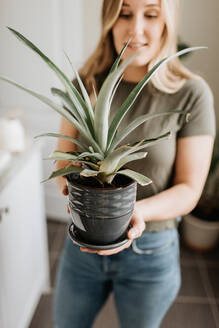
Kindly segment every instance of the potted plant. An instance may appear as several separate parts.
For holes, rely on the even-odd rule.
[[[161,66],[172,59],[186,53],[204,47],[196,47],[185,49],[169,57],[163,59],[152,68],[134,88],[112,119],[110,117],[110,109],[112,100],[123,74],[124,70],[137,55],[137,53],[120,63],[123,54],[129,42],[126,43],[113,65],[99,92],[94,109],[91,103],[89,96],[77,72],[73,69],[82,93],[80,93],[66,75],[44,54],[30,41],[21,34],[10,27],[9,29],[14,35],[42,58],[56,74],[65,88],[65,92],[55,88],[51,89],[53,95],[57,96],[62,100],[62,105],[56,103],[49,99],[2,76],[1,79],[12,84],[36,97],[56,111],[73,124],[85,141],[83,143],[77,139],[70,138],[70,137],[52,133],[43,134],[37,137],[50,136],[70,140],[78,146],[79,151],[64,153],[60,151],[54,151],[48,159],[53,160],[66,160],[70,163],[67,167],[53,172],[47,180],[60,176],[67,176],[67,181],[69,192],[69,204],[75,231],[71,225],[69,231],[72,238],[80,243],[85,243],[86,247],[91,247],[111,248],[126,242],[126,231],[133,212],[136,195],[136,183],[145,186],[153,181],[148,178],[127,168],[126,165],[131,161],[144,158],[147,154],[143,149],[169,137],[171,133],[168,131],[155,138],[142,140],[123,145],[120,144],[128,134],[147,120],[163,115],[178,114],[188,114],[182,111],[174,110],[150,115],[146,114],[134,119],[122,132],[118,129],[121,121],[135,100],[142,89]],[[74,166],[74,162],[81,163],[82,167]]]
[[[182,228],[183,238],[186,244],[190,247],[196,250],[203,251],[208,251],[212,249],[217,246],[219,239],[219,135],[218,132],[215,141],[213,153],[212,160],[209,172],[203,192],[201,197],[197,205],[194,210],[190,214],[185,216],[182,222]]]

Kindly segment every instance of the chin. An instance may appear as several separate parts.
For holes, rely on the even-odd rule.
[[[144,66],[148,65],[150,61],[155,57],[151,56],[148,56],[148,54],[142,54],[136,58],[132,61],[131,66],[135,66],[139,67],[140,66]],[[128,52],[123,58],[123,60],[128,59],[132,54],[133,56],[133,53],[129,54]]]
[[[145,60],[145,58],[141,60],[140,59],[138,60],[133,61],[131,64],[132,67],[144,67],[148,66],[149,62],[149,60]]]

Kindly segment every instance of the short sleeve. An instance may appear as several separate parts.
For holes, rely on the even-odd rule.
[[[187,122],[184,115],[184,121],[181,128],[178,132],[178,138],[193,136],[203,135],[207,135],[216,136],[216,123],[215,116],[213,95],[211,90],[207,83],[203,79],[198,80],[189,80],[188,86],[187,86],[190,90],[190,97],[189,106],[187,110],[190,114]]]

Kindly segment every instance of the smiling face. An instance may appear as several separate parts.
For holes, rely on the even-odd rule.
[[[139,80],[144,76],[147,71],[147,66],[152,59],[154,59],[159,51],[161,44],[161,39],[165,25],[164,18],[162,17],[161,6],[161,0],[124,0],[120,14],[112,29],[112,33],[116,52],[119,53],[126,42],[131,38],[131,41],[124,54],[123,59],[127,58],[134,54],[138,49],[139,54],[128,67],[123,78],[132,81]]]

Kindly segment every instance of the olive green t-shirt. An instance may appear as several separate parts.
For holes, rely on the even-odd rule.
[[[186,115],[174,114],[154,118],[142,124],[121,142],[123,145],[129,142],[134,142],[149,138],[153,138],[163,134],[171,130],[172,135],[170,139],[159,141],[159,143],[150,147],[143,149],[148,152],[146,158],[128,163],[129,168],[145,175],[151,179],[152,183],[146,186],[137,186],[137,201],[156,194],[168,188],[172,185],[172,181],[174,172],[174,166],[176,153],[177,139],[201,135],[208,135],[215,136],[215,118],[213,101],[213,97],[210,89],[205,81],[201,79],[189,79],[179,91],[173,94],[168,94],[157,90],[151,85],[146,85],[141,92],[121,123],[119,129],[123,129],[138,116],[149,113],[151,114],[174,110],[183,110],[190,113],[189,121],[186,120]],[[110,115],[111,119],[130,93],[136,84],[122,80],[113,99]],[[154,222],[148,222],[146,230],[151,231],[158,231],[174,227],[172,223],[177,221],[173,219]],[[97,80],[98,89],[103,81],[103,76],[99,76]]]
[[[120,129],[125,127],[137,117],[144,114],[160,113],[165,111],[178,110],[183,110],[190,113],[189,120],[187,124],[185,115],[173,114],[152,119],[142,124],[136,129],[125,139],[120,144],[125,144],[129,142],[139,141],[143,139],[156,137],[166,132],[171,131],[172,135],[170,139],[159,141],[157,145],[145,148],[148,154],[144,159],[134,161],[129,163],[130,168],[147,176],[153,181],[152,184],[145,187],[138,185],[137,195],[137,199],[141,199],[163,190],[171,186],[171,181],[175,160],[177,139],[180,138],[201,135],[215,135],[215,122],[212,95],[206,83],[202,80],[188,80],[182,89],[174,94],[166,94],[155,90],[155,88],[146,86],[142,91],[129,111],[121,122]],[[134,83],[127,82],[123,81],[119,87],[112,105],[111,112],[113,116],[122,103],[127,97],[133,88]]]

